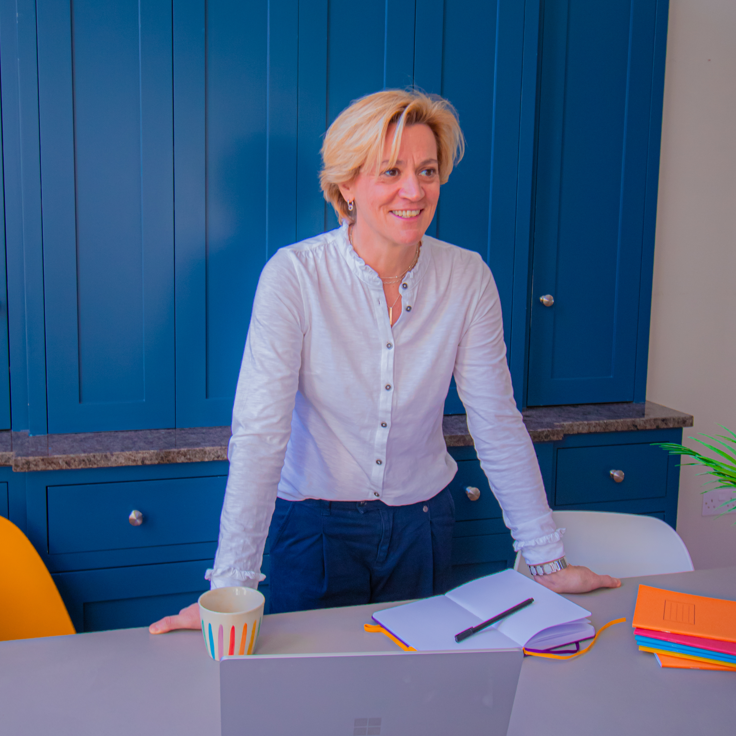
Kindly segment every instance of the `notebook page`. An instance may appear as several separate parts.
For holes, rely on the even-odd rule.
[[[420,651],[436,651],[456,649],[508,649],[518,647],[516,643],[491,627],[470,637],[459,644],[454,641],[454,635],[483,621],[445,596],[436,596],[411,603],[375,612],[372,619],[382,625],[402,641]]]
[[[534,598],[534,603],[504,619],[490,628],[494,628],[521,646],[525,645],[538,632],[560,624],[568,623],[589,617],[590,612],[517,572],[510,569],[472,581],[447,593],[446,597],[463,607],[483,621],[488,619],[512,607],[528,598]]]

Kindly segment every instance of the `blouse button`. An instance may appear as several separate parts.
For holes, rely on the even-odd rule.
[[[372,494],[376,497],[380,497],[380,493],[379,492],[375,492]]]
[[[381,422],[381,427],[385,428],[387,427],[387,423],[385,422]]]
[[[388,383],[385,387],[385,388],[387,391],[391,390],[391,385],[389,384]]]
[[[382,466],[382,461],[381,459],[377,459],[376,462],[376,464],[380,466],[381,464]]]
[[[409,312],[413,309],[412,308],[411,306],[407,306],[405,311]]]
[[[388,342],[386,346],[387,348],[388,349],[392,349],[393,345],[393,344],[389,342],[389,344]]]
[[[402,286],[403,289],[407,289],[408,288],[408,284],[407,283],[403,283]]]

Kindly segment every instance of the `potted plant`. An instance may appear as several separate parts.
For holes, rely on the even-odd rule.
[[[677,443],[653,443],[671,454],[685,456],[691,458],[692,462],[684,462],[680,465],[699,465],[705,469],[697,475],[708,475],[713,477],[705,485],[718,484],[713,487],[704,489],[702,494],[721,489],[731,489],[732,498],[719,505],[725,509],[719,516],[736,510],[736,434],[724,426],[723,428],[729,434],[713,437],[706,435],[700,435],[715,444],[709,443],[695,437],[690,438],[717,454],[723,459],[713,458],[701,453],[696,450]]]

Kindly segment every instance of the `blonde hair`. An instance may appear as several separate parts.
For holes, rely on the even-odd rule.
[[[454,165],[462,158],[464,151],[464,139],[454,107],[445,99],[418,91],[393,89],[371,94],[352,102],[335,120],[327,131],[322,148],[323,167],[320,173],[320,184],[326,200],[331,203],[340,221],[344,219],[354,222],[355,213],[348,210],[347,204],[339,189],[340,185],[352,181],[364,167],[372,168],[379,165],[389,126],[397,123],[390,153],[388,169],[396,163],[404,129],[407,125],[424,124],[431,129],[437,142],[439,179],[442,185],[447,181]]]

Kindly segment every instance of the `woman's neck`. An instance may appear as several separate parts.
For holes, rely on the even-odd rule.
[[[357,254],[378,274],[381,279],[388,279],[402,276],[414,266],[418,255],[418,249],[422,242],[407,245],[391,244],[384,242],[378,242],[373,239],[362,237],[356,225],[350,225],[348,232],[350,241]]]

